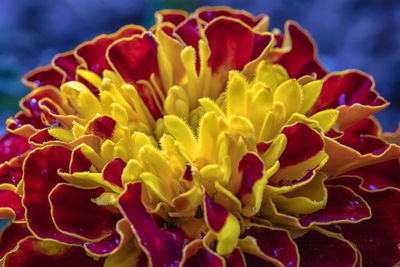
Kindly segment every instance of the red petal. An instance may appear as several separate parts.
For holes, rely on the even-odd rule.
[[[30,144],[28,142],[27,138],[13,134],[14,133],[6,133],[0,140],[0,163],[3,163],[25,152],[31,148]]]
[[[395,266],[400,260],[400,251],[398,245],[400,242],[400,231],[399,227],[400,215],[400,191],[397,189],[388,189],[381,191],[368,192],[359,188],[362,181],[358,178],[350,177],[341,177],[333,181],[350,187],[368,203],[372,211],[372,218],[356,224],[341,224],[335,225],[333,229],[338,232],[342,233],[345,238],[355,244],[362,254],[362,260],[363,266]]]
[[[36,69],[28,73],[24,76],[22,81],[25,85],[31,89],[47,85],[51,85],[57,87],[58,89],[61,85],[63,80],[63,75],[51,66],[44,66]]]
[[[291,40],[291,50],[287,53],[283,55],[277,63],[283,65],[287,71],[290,77],[295,78],[299,78],[304,75],[316,73],[318,79],[324,77],[327,73],[320,63],[317,58],[317,51],[316,46],[312,38],[307,31],[302,28],[301,26],[294,22],[289,22],[286,26]]]
[[[256,34],[246,25],[235,20],[222,17],[215,20],[208,25],[205,30],[205,34],[211,50],[211,55],[208,62],[213,72],[226,72],[227,76],[228,71],[233,69],[240,70],[250,61],[258,57],[261,53],[268,45],[271,40],[270,35],[262,35]]]
[[[241,237],[242,238],[249,236],[255,239],[259,248],[265,255],[278,261],[285,266],[297,266],[298,261],[298,257],[297,253],[296,246],[290,237],[287,231],[282,230],[263,227],[251,226],[253,227],[248,228]]]
[[[103,117],[96,118],[95,120],[91,121],[87,129],[86,133],[88,134],[92,134],[104,139],[110,139],[113,135],[114,130],[116,125],[116,121],[110,117],[106,116],[101,116]]]
[[[251,14],[246,12],[242,10],[236,10],[226,7],[207,7],[205,8],[201,8],[199,13],[198,14],[199,18],[207,22],[210,22],[215,19],[222,16],[238,19],[247,24],[248,26],[253,27],[260,21],[261,17],[254,18]]]
[[[78,172],[82,172],[89,171],[92,164],[90,160],[84,155],[80,147],[79,149],[74,150],[72,155],[70,167],[70,173]]]
[[[225,265],[222,258],[217,256],[216,254],[211,252],[203,246],[202,241],[198,240],[194,240],[185,247],[185,257],[181,263],[185,267],[200,267],[204,266],[217,267],[221,267]]]
[[[108,56],[113,66],[124,79],[127,82],[133,84],[140,80],[148,80],[153,72],[158,76],[159,76],[157,53],[157,49],[158,45],[153,36],[149,33],[140,36],[138,35],[128,39],[126,38],[114,43],[109,49]]]
[[[228,267],[245,267],[245,262],[246,262],[243,254],[239,248],[237,248],[233,250],[233,251],[229,256],[225,257],[226,265]]]
[[[170,9],[168,10],[164,10],[158,11],[156,14],[157,19],[158,17],[158,23],[165,22],[169,22],[175,25],[176,26],[186,19],[187,15],[187,13],[181,10],[174,10]]]
[[[400,189],[400,164],[398,158],[393,160],[387,161],[367,166],[351,171],[345,174],[352,175],[357,175],[363,179],[362,187],[369,190],[377,190],[384,189],[388,187],[394,187]]]
[[[300,257],[300,265],[307,267],[311,266],[320,267],[320,266],[327,267],[347,266],[351,267],[355,264],[357,259],[356,252],[353,247],[346,242],[334,237],[327,236],[315,230],[311,230],[305,235],[294,240],[298,246]]]
[[[204,201],[205,205],[206,215],[208,223],[211,229],[215,232],[219,232],[223,227],[229,214],[229,211],[225,208],[219,204],[215,202],[209,197],[207,193],[205,193]]]
[[[35,144],[39,144],[38,145],[42,144],[46,142],[58,140],[48,133],[49,128],[46,128],[38,131],[29,138],[29,141]]]
[[[198,27],[199,27],[198,22],[196,19],[192,18],[181,24],[175,31],[181,38],[185,43],[188,46],[192,46],[194,47],[197,52],[198,50],[198,43],[201,38],[200,35]],[[197,66],[199,60],[196,61],[196,62]]]
[[[239,172],[242,176],[241,185],[239,193],[239,196],[242,197],[247,194],[253,194],[253,187],[256,182],[263,177],[263,173],[264,165],[262,160],[255,154],[251,153],[247,153],[247,154],[243,156],[239,164]]]
[[[15,159],[5,163],[0,166],[0,185],[7,184],[11,184],[17,187],[22,177],[22,168],[24,160],[24,157],[17,157]]]
[[[125,38],[113,43],[108,50],[108,59],[114,70],[119,73],[126,82],[136,86],[141,97],[152,115],[156,118],[160,117],[160,112],[157,107],[156,103],[149,89],[142,85],[135,83],[141,80],[149,80],[151,75],[154,73],[157,79],[159,76],[159,68],[157,54],[158,45],[152,34],[147,33],[140,36],[136,35],[131,38]]]
[[[93,40],[84,43],[77,48],[77,55],[83,58],[86,63],[88,69],[96,73],[101,76],[103,71],[106,69],[112,70],[106,58],[106,51],[110,44],[117,40],[121,38],[127,37],[138,34],[140,34],[144,31],[141,28],[133,25],[129,25],[120,29],[117,33],[109,35],[101,35],[97,37]]]
[[[0,190],[0,213],[1,219],[9,219],[13,218],[14,221],[24,221],[25,219],[25,210],[23,206],[22,205],[21,197],[12,191],[4,190]],[[1,216],[3,212],[2,211],[3,208],[6,208],[11,209],[14,214],[12,217],[5,217]],[[6,209],[5,211],[7,213],[8,213]]]
[[[65,73],[65,80],[64,82],[68,81],[75,80],[75,78],[76,68],[79,66],[80,62],[75,58],[74,51],[70,51],[62,54],[56,55],[53,59],[53,65],[60,70],[60,71]]]
[[[57,146],[48,146],[40,149],[37,149],[29,154],[24,163],[24,192],[23,203],[26,209],[26,218],[31,231],[41,238],[49,238],[61,241],[66,243],[81,244],[80,240],[63,234],[57,230],[53,223],[51,215],[51,209],[48,196],[52,189],[59,183],[65,181],[56,173],[60,169],[66,172],[69,168],[69,164],[71,155],[71,151],[65,148]]]
[[[111,207],[99,206],[91,201],[100,196],[105,190],[101,188],[93,189],[83,189],[67,184],[58,184],[53,190],[49,196],[49,200],[52,207],[52,213],[54,220],[54,222],[61,231],[73,234],[75,236],[93,240],[103,237],[112,232],[115,227],[116,223],[122,216],[117,211],[110,208]]]
[[[285,127],[281,132],[286,135],[287,139],[286,147],[279,159],[280,165],[280,169],[269,180],[269,185],[280,186],[303,181],[312,177],[314,168],[318,167],[318,163],[307,163],[307,160],[311,160],[313,157],[318,155],[324,148],[324,142],[321,136],[317,131],[302,123],[297,123],[294,125]],[[290,177],[285,173],[285,168],[296,167],[297,165],[299,170],[298,174],[291,171],[292,175],[298,175],[296,176]],[[308,166],[300,166],[303,162]],[[305,174],[301,173],[302,170]]]
[[[359,71],[353,71],[348,71],[333,73],[326,77],[322,89],[321,93],[313,109],[313,113],[330,108],[335,108],[342,105],[346,105],[350,106],[357,103],[362,105],[371,106],[380,106],[386,104],[385,100],[381,97],[373,90],[375,85],[371,77]]]
[[[113,231],[110,235],[98,242],[92,243],[86,243],[85,246],[90,252],[97,255],[101,255],[110,253],[116,249],[120,243],[121,242],[121,238],[119,234],[115,231]]]
[[[19,248],[15,251],[11,253],[5,258],[4,267],[27,266],[53,266],[62,267],[79,266],[92,267],[103,266],[104,262],[104,259],[95,260],[87,256],[83,248],[75,246],[64,246],[59,248],[59,251],[50,251],[46,254],[46,245],[41,245],[44,243],[50,241],[41,241],[33,237],[26,239],[19,244]]]
[[[291,165],[295,165],[310,158],[316,154],[323,149],[324,143],[321,137],[318,133],[308,126],[301,123],[294,124],[296,125],[285,127],[282,132],[287,138],[287,143],[286,147],[279,160],[281,168]]]
[[[16,247],[19,241],[28,236],[32,234],[30,232],[24,223],[12,223],[4,228],[1,235],[0,240],[0,260],[8,253]]]
[[[129,220],[142,247],[147,250],[151,259],[151,263],[156,267],[172,264],[180,260],[182,256],[183,240],[180,236],[159,228],[153,220],[142,203],[141,199],[142,197],[142,187],[140,183],[133,184],[128,184],[125,193],[122,194],[119,200],[120,207],[124,213],[125,217]]]
[[[331,223],[335,221],[347,221],[356,222],[369,217],[371,213],[368,207],[368,205],[361,197],[357,195],[351,190],[345,187],[337,186],[327,186],[328,192],[328,199],[325,208],[311,214],[305,215],[299,218],[300,225],[307,227],[314,223],[324,224]]]
[[[256,267],[276,267],[276,265],[274,264],[264,260],[254,255],[246,253],[244,253],[245,258],[247,266]]]
[[[103,172],[103,176],[105,180],[109,182],[122,188],[122,181],[121,179],[122,173],[126,165],[126,163],[121,159],[117,158],[107,163]]]

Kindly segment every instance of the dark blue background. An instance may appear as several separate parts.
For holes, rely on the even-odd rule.
[[[196,7],[207,5],[228,5],[235,8],[246,9],[254,14],[267,13],[271,19],[271,27],[283,28],[285,20],[290,19],[296,20],[312,34],[319,47],[319,57],[330,71],[352,68],[360,69],[374,76],[379,93],[393,104],[378,116],[385,130],[393,130],[400,118],[400,0],[303,0],[299,1],[279,0],[249,0],[201,1],[159,0],[155,1],[117,0],[0,0],[0,126],[4,128],[4,120],[18,110],[18,100],[29,91],[20,82],[20,77],[26,72],[37,66],[49,64],[54,54],[72,49],[80,43],[102,33],[115,32],[119,27],[130,23],[139,24],[149,27],[154,23],[154,11],[164,8],[182,8],[192,12]]]

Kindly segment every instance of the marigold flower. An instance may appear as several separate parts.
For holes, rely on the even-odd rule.
[[[0,240],[0,257],[4,266],[250,266],[391,266],[400,261],[400,233],[398,225],[400,218],[400,147],[390,141],[399,140],[399,132],[383,135],[379,123],[371,116],[389,105],[375,90],[373,78],[357,69],[329,73],[319,64],[315,45],[308,33],[295,22],[286,22],[284,34],[277,30],[268,31],[268,15],[254,16],[244,11],[221,7],[203,7],[191,14],[178,10],[162,10],[156,14],[156,24],[149,30],[131,24],[110,35],[102,35],[80,45],[74,50],[55,56],[51,65],[38,68],[25,76],[23,81],[32,91],[20,101],[21,111],[7,121],[7,132],[0,141],[1,158],[0,173],[0,217],[13,219],[3,231]]]

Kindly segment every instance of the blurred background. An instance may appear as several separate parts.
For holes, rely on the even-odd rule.
[[[296,20],[312,34],[319,47],[319,57],[327,68],[332,71],[354,68],[362,70],[374,76],[376,81],[376,86],[381,95],[391,102],[391,106],[377,116],[386,131],[393,131],[400,119],[400,0],[304,0],[300,1],[286,0],[212,0],[208,1],[194,0],[68,0],[0,0],[0,130],[4,131],[4,121],[18,111],[18,100],[29,92],[20,81],[22,75],[37,66],[49,64],[54,54],[72,49],[83,41],[89,40],[102,33],[116,32],[121,26],[131,23],[150,27],[154,22],[154,11],[165,8],[178,8],[192,11],[197,7],[205,5],[226,5],[240,9],[244,9],[256,15],[263,13],[269,14],[271,21],[271,27],[283,29],[285,21],[289,19]]]

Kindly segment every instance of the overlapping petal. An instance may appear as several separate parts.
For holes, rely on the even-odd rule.
[[[178,10],[164,10],[156,13],[156,24],[150,30],[134,25],[127,25],[115,33],[97,37],[53,58],[51,66],[40,67],[25,76],[23,82],[33,91],[20,101],[21,111],[7,121],[7,133],[0,141],[0,218],[12,219],[0,238],[0,259],[5,266],[47,265],[122,266],[362,266],[393,266],[400,261],[398,223],[400,148],[396,143],[397,134],[383,134],[380,124],[370,116],[389,105],[375,90],[373,78],[357,70],[327,73],[317,58],[317,49],[310,35],[295,22],[287,22],[284,35],[277,29],[268,32],[269,17],[263,14],[256,17],[244,11],[223,7],[203,7],[191,14]]]

